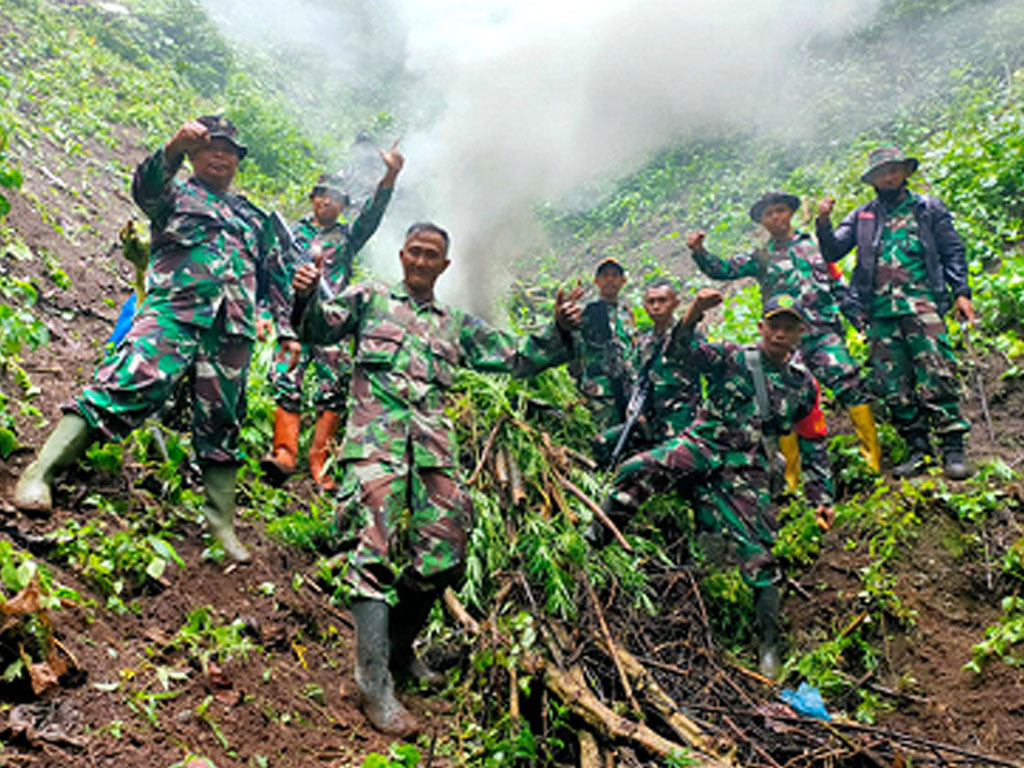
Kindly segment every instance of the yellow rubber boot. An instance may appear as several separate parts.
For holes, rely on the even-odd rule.
[[[794,494],[799,487],[801,474],[801,461],[798,438],[795,431],[779,438],[779,448],[785,460],[785,478],[787,491]]]
[[[848,413],[854,426],[855,432],[860,441],[860,451],[866,462],[875,473],[880,472],[880,457],[881,453],[875,421],[869,404],[864,403],[848,408]]]

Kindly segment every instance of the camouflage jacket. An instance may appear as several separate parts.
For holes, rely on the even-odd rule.
[[[691,337],[680,321],[668,332],[659,336],[653,329],[642,333],[636,338],[632,367],[638,378],[645,375],[651,381],[651,391],[647,414],[654,439],[660,441],[677,435],[692,423],[702,398],[701,374],[693,368],[688,359]]]
[[[355,256],[377,230],[393,193],[391,188],[382,188],[378,186],[373,197],[350,225],[339,221],[327,228],[320,228],[312,217],[304,217],[292,228],[296,244],[301,251],[315,253],[317,249],[324,253],[323,274],[327,284],[335,294],[341,293],[351,281]],[[277,329],[278,337],[295,339],[296,335],[291,326],[292,289],[291,282],[298,265],[294,263],[285,263],[282,269],[273,272],[269,288],[270,304]]]
[[[221,311],[225,313],[225,332],[254,339],[258,285],[265,285],[265,274],[280,265],[267,215],[241,195],[230,193],[218,196],[194,176],[183,182],[174,178],[182,162],[169,164],[161,148],[144,160],[136,169],[132,185],[133,198],[150,219],[152,233],[146,305],[169,312],[183,323],[210,328]]]
[[[935,303],[928,281],[928,275],[924,257],[924,249],[919,233],[919,224],[914,215],[914,193],[909,193],[906,198],[891,210],[887,210],[876,263],[872,317],[888,317],[917,314],[922,303],[933,308]]]
[[[832,503],[831,475],[827,455],[827,432],[824,416],[820,408],[820,394],[816,379],[802,365],[790,361],[781,366],[773,363],[762,353],[761,357],[771,415],[770,421],[763,421],[759,410],[753,375],[747,365],[745,347],[728,342],[712,343],[697,338],[692,329],[683,329],[683,338],[690,343],[687,364],[706,376],[708,395],[690,430],[721,451],[724,465],[737,467],[756,462],[769,471],[769,463],[777,457],[765,457],[761,437],[764,432],[772,441],[793,431],[797,431],[808,479],[804,490],[811,504]]]
[[[490,328],[477,318],[435,301],[420,306],[410,297],[403,282],[389,288],[374,284],[355,284],[331,302],[322,302],[316,293],[307,302],[296,302],[292,320],[300,341],[305,343],[334,344],[346,337],[354,337],[355,349],[342,460],[363,459],[404,463],[408,450],[416,467],[454,467],[454,428],[445,410],[447,390],[452,386],[456,368],[462,366],[482,371],[526,376],[567,361],[572,349],[571,337],[552,324],[539,334],[521,338]]]
[[[630,363],[634,329],[634,322],[631,310],[621,302],[611,305],[598,298],[584,306],[582,327],[579,332],[578,356],[570,362],[569,370],[576,380],[579,389],[586,397],[615,399],[623,414],[628,396],[628,387],[632,377]]]
[[[704,251],[691,253],[702,272],[714,279],[731,280],[747,277],[757,278],[764,301],[775,295],[785,294],[799,300],[809,319],[814,325],[833,326],[839,322],[839,304],[834,291],[833,282],[835,276],[811,237],[798,232],[795,237],[780,247],[773,240],[769,249],[755,249],[727,260]]]

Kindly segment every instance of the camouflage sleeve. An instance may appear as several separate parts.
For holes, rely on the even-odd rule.
[[[146,214],[153,224],[154,231],[162,229],[173,209],[174,192],[172,182],[183,161],[179,158],[176,163],[168,163],[162,147],[142,161],[135,170],[132,183],[132,196],[136,203]]]
[[[543,370],[569,361],[573,352],[571,334],[564,332],[553,322],[539,332],[518,338],[512,334],[491,328],[478,318],[466,314],[462,320],[460,338],[464,364],[468,367],[485,372],[510,373],[518,377],[532,376]]]
[[[355,255],[373,235],[378,228],[393,193],[393,189],[378,186],[372,199],[361,211],[353,223],[345,246],[346,274],[351,274],[351,263]]]
[[[353,335],[357,330],[360,316],[370,288],[364,285],[357,285],[350,288],[329,302],[321,302],[319,291],[315,291],[306,299],[296,297],[293,306],[290,321],[295,336],[300,342],[327,345],[337,343],[347,336]]]
[[[727,260],[705,251],[691,253],[694,260],[703,273],[712,279],[723,280],[733,280],[745,277],[757,277],[759,273],[759,264],[754,251],[738,255]]]
[[[798,436],[801,459],[807,478],[804,488],[807,500],[813,505],[833,504],[833,491],[831,473],[827,451],[827,426],[820,400],[820,387],[817,381],[812,375],[808,374],[808,401],[805,405],[806,413],[795,425],[794,429]]]
[[[693,326],[680,321],[673,333],[672,346],[677,359],[698,372],[716,379],[742,374],[737,362],[735,353],[739,346],[725,342],[712,343]]]

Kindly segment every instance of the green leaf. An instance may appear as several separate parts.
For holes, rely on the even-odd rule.
[[[146,569],[146,573],[154,580],[160,580],[163,575],[167,565],[167,561],[160,557],[156,557],[151,560]]]

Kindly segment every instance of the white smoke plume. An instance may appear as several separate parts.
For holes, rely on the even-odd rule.
[[[812,39],[819,48],[871,22],[881,0],[520,0],[346,0],[329,4],[312,0],[285,3],[210,0],[210,11],[250,45],[285,39],[322,52],[323,70],[316,76],[366,79],[387,90],[388,77],[401,80],[401,103],[380,105],[397,113],[410,130],[401,138],[408,165],[400,181],[401,192],[376,239],[377,271],[397,275],[397,249],[405,226],[414,219],[432,219],[451,230],[453,268],[441,281],[442,294],[487,315],[492,292],[503,282],[503,265],[540,237],[530,209],[539,201],[558,200],[574,188],[635,170],[653,151],[677,139],[748,126],[783,137],[804,137],[817,128],[812,105],[829,93],[806,93],[808,87],[827,89],[831,83],[819,73],[804,73],[806,43]]]

